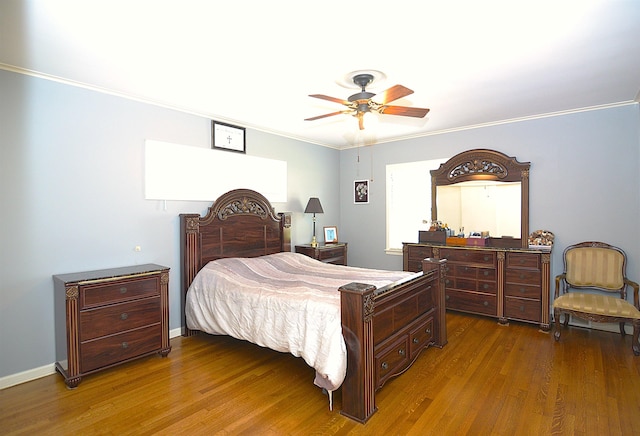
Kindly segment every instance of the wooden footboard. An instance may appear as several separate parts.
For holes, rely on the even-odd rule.
[[[444,296],[444,266],[445,260],[424,259],[423,271],[402,282],[378,289],[371,285],[356,283],[350,283],[340,288],[343,335],[347,346],[347,374],[342,386],[342,414],[363,424],[376,412],[375,392],[390,378],[406,371],[414,362],[422,350],[430,346],[443,347],[447,341]]]

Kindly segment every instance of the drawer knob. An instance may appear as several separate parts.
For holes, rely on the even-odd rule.
[[[489,285],[485,283],[484,285],[483,283],[483,289],[486,290],[489,288]]]
[[[450,298],[449,294],[448,296],[447,294],[445,297],[445,300],[449,300]]]
[[[399,355],[404,356],[405,356],[406,352],[404,349],[400,349],[398,352]]]
[[[425,333],[430,334],[431,334],[431,330],[430,328],[426,328],[425,331]]]
[[[388,363],[386,362],[382,362],[381,367],[383,370],[387,370],[388,368]]]
[[[491,258],[487,255],[486,255],[483,257],[484,261],[487,261]]]
[[[125,287],[121,287],[120,289],[120,293],[123,294],[125,294],[127,292],[127,288]]]
[[[484,276],[489,276],[489,271],[484,270],[486,271],[483,272]]]
[[[520,291],[523,295],[525,293],[525,289],[524,288],[520,288]]]
[[[412,342],[415,344],[418,344],[419,343],[419,339],[416,337],[414,337]]]
[[[485,307],[488,307],[489,304],[488,301],[484,301],[483,304]]]
[[[120,319],[123,320],[124,320],[128,319],[128,315],[127,313],[123,313],[120,315]]]
[[[123,350],[124,349],[127,349],[129,345],[127,342],[122,342],[121,346]]]
[[[525,310],[524,306],[520,306],[520,311],[522,312],[526,311]]]
[[[519,278],[522,279],[526,278],[525,277],[525,275],[524,274],[520,274]]]

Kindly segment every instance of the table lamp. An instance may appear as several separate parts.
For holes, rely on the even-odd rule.
[[[317,247],[318,243],[317,244],[316,231],[316,222],[315,213],[323,213],[323,209],[320,202],[319,198],[311,197],[309,200],[304,212],[305,213],[313,213],[313,235],[312,240],[310,244],[313,247]]]

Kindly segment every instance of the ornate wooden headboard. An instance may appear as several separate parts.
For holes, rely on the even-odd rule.
[[[181,297],[183,324],[187,329],[184,317],[184,304],[186,293],[195,276],[202,267],[212,260],[231,257],[255,257],[285,251],[291,251],[291,215],[287,213],[276,214],[270,202],[260,193],[247,189],[236,189],[221,195],[212,205],[204,217],[197,214],[180,214],[181,262]]]

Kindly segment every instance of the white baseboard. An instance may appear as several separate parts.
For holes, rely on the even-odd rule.
[[[35,380],[39,378],[51,375],[55,373],[55,363],[51,363],[40,367],[5,376],[0,378],[0,390],[11,387],[16,385]],[[169,335],[170,339],[182,335],[182,330],[180,327],[169,331]]]
[[[0,390],[26,382],[34,380],[55,373],[55,364],[51,364],[45,365],[40,367],[7,376],[0,378]]]

